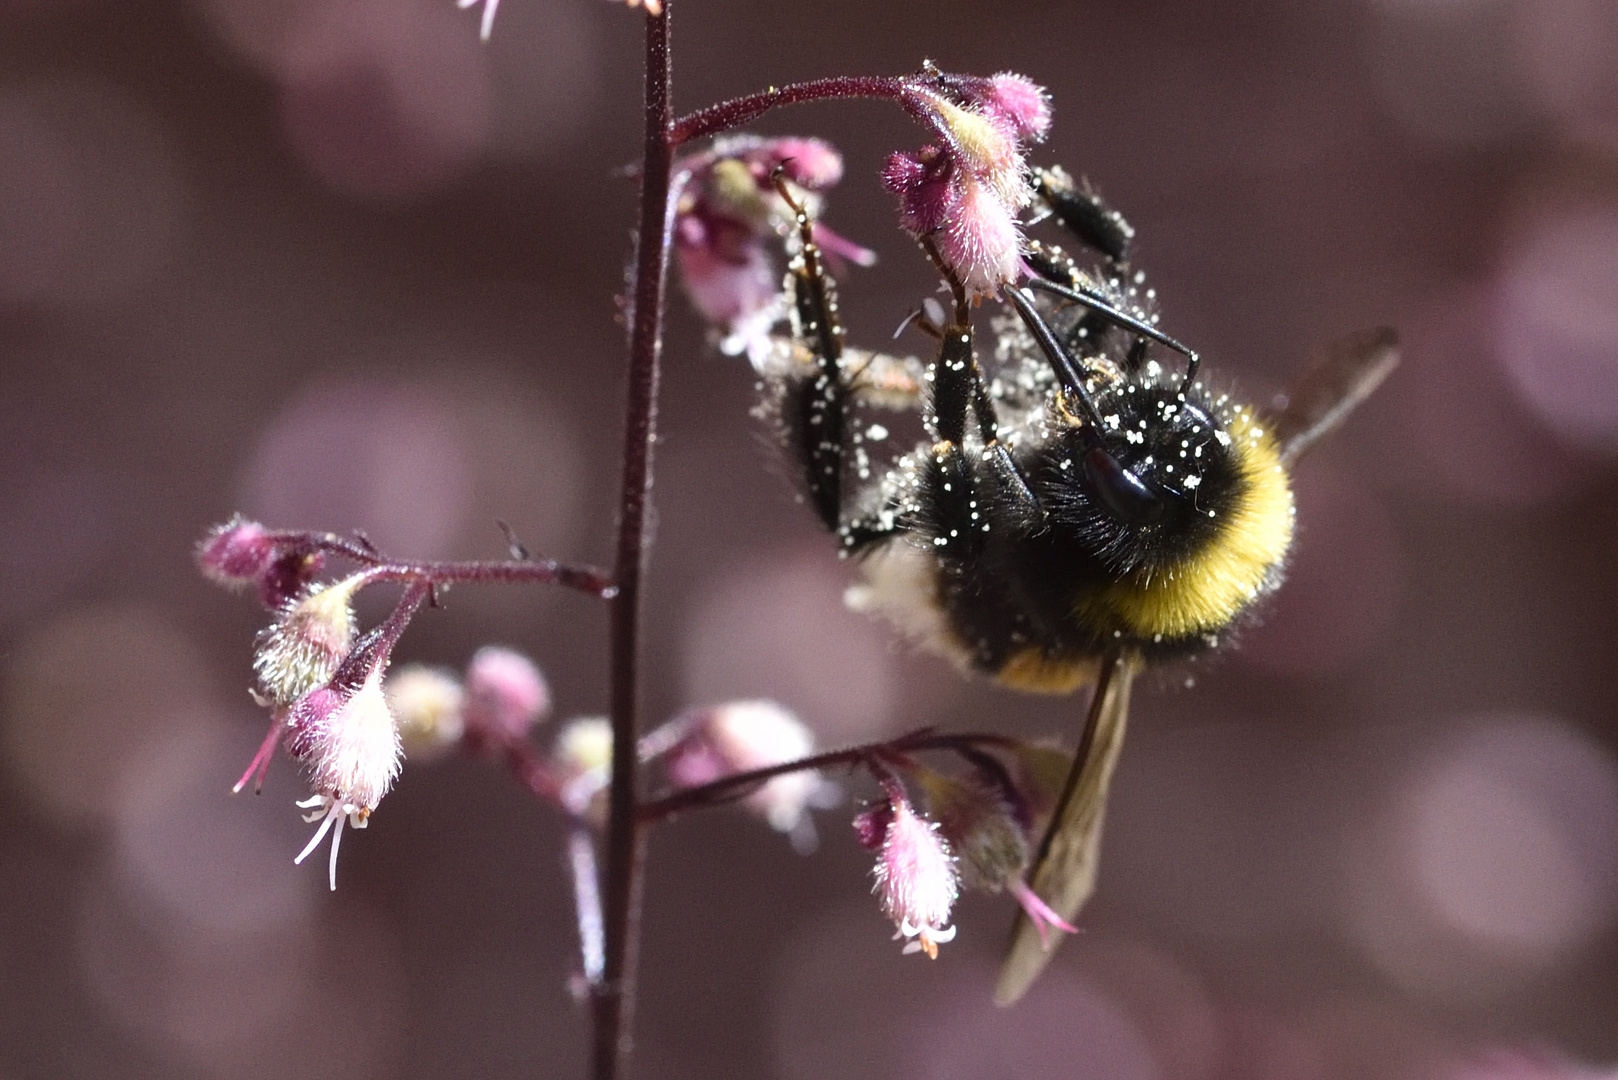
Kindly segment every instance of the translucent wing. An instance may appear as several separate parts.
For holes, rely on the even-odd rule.
[[[1122,742],[1135,666],[1133,659],[1116,654],[1103,662],[1077,754],[1027,879],[1031,889],[1065,920],[1071,922],[1095,889],[1104,811],[1111,777]],[[1048,962],[1061,935],[1054,935],[1048,948],[1026,913],[1019,911],[995,992],[996,1003],[1009,1006],[1023,995]]]
[[[1325,349],[1290,392],[1277,398],[1270,422],[1281,449],[1282,463],[1289,468],[1318,439],[1337,427],[1398,365],[1397,333],[1389,328],[1379,328],[1346,336]]]

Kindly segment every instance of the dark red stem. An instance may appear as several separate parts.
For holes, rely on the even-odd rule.
[[[271,540],[304,551],[336,555],[377,571],[375,580],[422,580],[435,585],[462,583],[526,583],[559,585],[610,599],[615,593],[615,584],[606,572],[591,566],[560,563],[554,560],[404,561],[391,559],[360,541],[332,533],[286,532],[270,533]]]
[[[681,118],[673,124],[670,139],[674,146],[728,130],[749,122],[778,106],[857,97],[903,100],[905,88],[913,82],[915,76],[839,76],[778,87],[772,87],[762,92],[733,99],[713,105]]]
[[[992,733],[968,733],[942,734],[925,729],[892,740],[859,745],[754,770],[733,774],[705,784],[681,789],[641,805],[638,811],[639,820],[644,825],[660,822],[688,810],[723,804],[743,798],[774,777],[807,770],[870,764],[930,750],[953,750],[959,752],[986,746],[1007,749],[1018,746],[1019,740]]]
[[[646,525],[651,486],[666,279],[674,216],[671,188],[672,163],[669,28],[670,0],[665,0],[660,15],[646,15],[643,165],[633,293],[629,310],[630,348],[619,522],[614,578],[619,590],[610,603],[610,717],[613,739],[603,886],[604,952],[602,979],[592,989],[592,1076],[597,1080],[616,1080],[627,1063],[630,1043],[644,848],[636,816],[638,752],[638,631],[642,600],[641,586],[646,560]]]

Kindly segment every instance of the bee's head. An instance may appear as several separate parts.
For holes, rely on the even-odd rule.
[[[1057,526],[1075,530],[1089,549],[1116,574],[1181,564],[1218,537],[1243,493],[1243,448],[1230,430],[1231,417],[1194,387],[1182,393],[1178,386],[1122,380],[1095,395],[1099,426],[1066,413],[1043,477],[1041,497]]]

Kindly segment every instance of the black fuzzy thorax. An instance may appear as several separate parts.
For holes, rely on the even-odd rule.
[[[1243,490],[1243,479],[1230,443],[1227,406],[1196,386],[1181,394],[1176,375],[1162,381],[1139,374],[1133,379],[1113,378],[1092,387],[1104,426],[1098,442],[1109,454],[1158,493],[1164,507],[1161,519],[1146,525],[1121,521],[1099,496],[1083,467],[1084,455],[1097,446],[1096,433],[1063,410],[1053,408],[1041,433],[1023,440],[1012,456],[1037,504],[1037,511],[977,452],[942,461],[930,454],[920,472],[916,509],[905,524],[936,561],[937,602],[975,667],[994,674],[1030,647],[1052,661],[1077,660],[1120,645],[1151,659],[1185,658],[1213,644],[1206,636],[1141,639],[1123,622],[1098,615],[1092,600],[1125,578],[1171,571],[1192,561],[1215,540]],[[972,519],[978,528],[963,531],[961,521]]]

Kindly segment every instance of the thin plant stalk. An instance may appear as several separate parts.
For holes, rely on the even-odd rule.
[[[618,592],[610,601],[610,717],[613,745],[606,831],[603,899],[604,947],[602,976],[592,992],[592,1076],[597,1080],[616,1080],[628,1058],[635,986],[644,845],[637,819],[638,659],[641,585],[646,563],[646,527],[651,489],[666,282],[673,223],[669,25],[671,4],[666,0],[659,14],[646,14],[643,152],[635,270],[630,312],[630,345],[622,478],[614,579]]]

